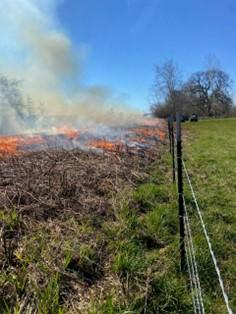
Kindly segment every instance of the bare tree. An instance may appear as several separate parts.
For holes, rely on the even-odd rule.
[[[181,88],[182,83],[181,78],[181,73],[178,67],[173,60],[168,60],[160,65],[156,65],[155,70],[155,81],[153,89],[153,93],[152,110],[155,114],[155,110],[160,106],[164,104],[168,104],[168,111],[176,112],[177,101],[179,94],[178,92]]]
[[[232,81],[227,73],[220,69],[216,68],[212,68],[205,71],[197,72],[191,75],[188,81],[184,87],[185,93],[189,95],[192,99],[195,105],[203,115],[212,116],[216,115],[216,112],[223,114],[227,114],[233,102],[230,93],[232,86]]]
[[[176,114],[177,111],[187,116],[196,113],[203,116],[225,116],[230,114],[232,110],[233,102],[231,94],[233,83],[229,75],[220,68],[219,61],[213,56],[208,57],[206,66],[204,70],[195,73],[191,75],[187,82],[183,84],[181,78],[181,74],[177,65],[171,59],[162,64],[155,67],[155,81],[153,91],[154,96],[151,108],[153,115],[164,118],[171,113]]]

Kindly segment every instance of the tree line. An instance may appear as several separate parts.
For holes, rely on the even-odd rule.
[[[151,104],[151,111],[153,115],[162,118],[168,117],[171,113],[175,115],[177,111],[184,115],[189,116],[193,114],[204,117],[222,117],[231,116],[236,114],[236,108],[233,103],[233,98],[232,94],[233,88],[233,81],[228,74],[217,64],[209,64],[204,70],[193,73],[186,81],[182,81],[182,74],[178,67],[173,60],[169,60],[161,64],[155,66],[155,79],[152,91]]]

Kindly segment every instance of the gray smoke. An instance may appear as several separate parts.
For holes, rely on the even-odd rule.
[[[88,124],[102,124],[106,125],[127,123],[131,120],[135,120],[136,116],[125,106],[121,105],[121,101],[113,96],[106,88],[100,86],[84,87],[81,82],[81,60],[80,55],[75,53],[70,39],[60,26],[56,18],[56,10],[60,0],[0,0],[0,33],[2,44],[0,48],[1,55],[0,66],[3,75],[0,85],[1,100],[0,107],[0,130],[1,134],[39,130],[46,127],[67,125],[75,128]],[[22,92],[20,86],[8,78],[14,78],[22,80]],[[65,90],[71,83],[74,93]]]
[[[19,88],[19,83],[15,80],[8,80],[6,76],[1,76],[0,79],[0,133],[4,135],[11,133],[16,133],[20,131],[24,128],[29,111],[23,99],[21,92]]]

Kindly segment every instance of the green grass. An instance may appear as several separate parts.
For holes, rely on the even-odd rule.
[[[112,314],[113,313],[174,313],[192,313],[192,307],[190,294],[187,288],[186,278],[181,275],[179,267],[178,238],[178,209],[176,201],[176,195],[175,186],[172,185],[170,155],[164,153],[162,157],[152,168],[152,174],[147,182],[141,185],[133,192],[124,195],[124,199],[117,202],[116,219],[113,223],[105,224],[104,228],[106,235],[109,239],[109,247],[111,259],[111,268],[113,273],[120,283],[120,290],[108,296],[103,302],[99,301],[93,304],[90,313]]]
[[[228,293],[232,308],[236,311],[236,119],[220,119],[218,120],[207,120],[196,123],[188,123],[184,124],[184,128],[185,140],[183,146],[184,156],[199,203],[206,224],[225,284],[226,292]],[[199,223],[194,206],[188,201],[189,209],[192,213],[191,215],[192,227],[194,234],[194,240],[197,251],[197,256],[199,265],[201,281],[203,286],[206,306],[208,313],[227,313],[223,300],[217,279]],[[185,189],[188,200],[190,194],[186,184]]]

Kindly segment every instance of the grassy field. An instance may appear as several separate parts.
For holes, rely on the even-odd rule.
[[[201,208],[219,265],[232,308],[236,310],[236,201],[236,119],[223,119],[221,120],[200,121],[197,123],[185,123],[184,128],[185,139],[184,148],[184,157],[188,168],[191,175],[191,179]],[[189,209],[192,213],[191,218],[200,271],[200,275],[203,285],[206,307],[208,313],[227,313],[223,303],[220,288],[210,258],[205,241],[202,235],[201,229],[196,216],[196,212],[191,202],[190,194],[186,184],[185,189],[187,196]]]

